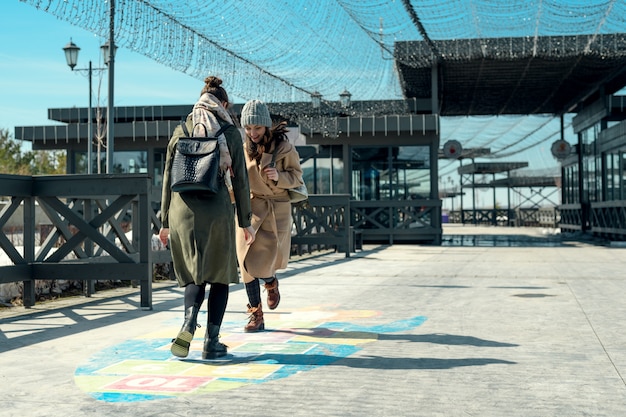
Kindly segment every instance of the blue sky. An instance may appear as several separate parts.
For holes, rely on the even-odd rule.
[[[80,49],[77,68],[87,68],[91,59],[94,68],[103,67],[100,47],[105,41],[48,13],[15,0],[3,0],[0,10],[0,129],[8,129],[12,135],[15,126],[49,125],[55,123],[47,119],[47,108],[87,107],[89,94],[87,73],[72,72],[66,63],[63,48],[71,38]],[[115,81],[114,100],[116,106],[136,106],[162,104],[193,104],[202,87],[202,81],[172,70],[141,55],[124,49],[118,49],[115,62]],[[104,71],[100,104],[106,107],[107,79]],[[93,102],[95,107],[99,74],[94,71],[93,78],[94,91]]]

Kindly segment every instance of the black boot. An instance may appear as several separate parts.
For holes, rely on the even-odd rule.
[[[185,314],[184,322],[176,338],[172,340],[171,353],[176,356],[181,357],[187,357],[189,350],[190,344],[193,339],[194,334],[197,327],[201,327],[197,323],[197,317],[200,307],[197,303],[186,309]]]
[[[227,346],[219,342],[219,334],[220,326],[215,325],[209,323],[206,332],[204,342],[204,346],[202,354],[202,359],[214,359],[225,356],[227,353]]]

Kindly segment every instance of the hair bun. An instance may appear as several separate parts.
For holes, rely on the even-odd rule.
[[[223,81],[219,78],[214,76],[210,76],[206,78],[205,79],[205,84],[210,87],[214,87],[213,88],[221,86],[222,82]]]

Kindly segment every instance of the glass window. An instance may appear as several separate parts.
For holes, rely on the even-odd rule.
[[[563,204],[571,204],[579,202],[578,183],[578,164],[574,164],[569,166],[564,167],[563,172],[562,184],[563,192]]]
[[[154,150],[153,185],[155,186],[162,187],[163,172],[164,174],[166,155],[166,149],[156,149]]]
[[[620,155],[616,153],[606,154],[605,156],[607,173],[606,174],[606,195],[605,200],[608,201],[620,200],[620,184],[619,161]]]
[[[357,200],[383,200],[426,199],[430,198],[431,187],[429,150],[428,146],[382,146],[380,147],[354,147],[352,153],[352,197]]]
[[[74,155],[74,172],[72,173],[81,174],[86,174],[87,172],[87,152],[75,152]]]
[[[113,173],[119,174],[126,173],[132,174],[135,173],[148,173],[147,151],[114,151],[113,166]]]
[[[389,198],[389,167],[388,147],[354,147],[352,151],[352,169],[353,173],[352,178],[352,198],[359,200],[379,200]]]
[[[332,146],[320,146],[317,155],[313,158],[308,159],[302,163],[303,175],[305,182],[310,193],[319,194],[342,194],[346,193],[344,180],[343,176],[344,168],[342,149],[340,145]]]
[[[119,174],[124,173],[148,173],[147,157],[148,151],[115,151],[113,161],[113,173]],[[87,156],[87,152],[75,152],[75,173],[79,174],[83,174],[87,173],[87,165],[86,167]],[[93,173],[106,173],[106,153],[101,152],[101,157],[100,172],[97,168],[97,152],[93,152],[92,155],[93,160],[92,165]]]
[[[583,184],[583,202],[590,202],[599,201],[602,188],[601,180],[602,181],[600,157],[596,153],[597,136],[599,132],[599,125],[595,125],[581,133],[583,158],[582,156],[582,165],[584,182]]]
[[[395,199],[430,199],[431,187],[430,152],[428,146],[402,146],[398,148],[397,156],[394,152],[394,168],[396,188]]]
[[[626,152],[621,152],[620,155],[621,165],[620,169],[621,177],[621,184],[619,187],[620,191],[619,200],[625,200],[626,198]]]

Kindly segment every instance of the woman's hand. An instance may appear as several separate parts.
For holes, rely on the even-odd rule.
[[[267,167],[263,170],[269,180],[278,181],[278,177],[279,177],[277,169],[274,167]]]
[[[169,236],[169,228],[161,228],[159,232],[159,237],[163,245],[167,245]]]
[[[251,226],[247,226],[249,227],[244,228],[244,237],[247,245],[251,245],[253,243],[255,239],[256,233],[255,229]]]

